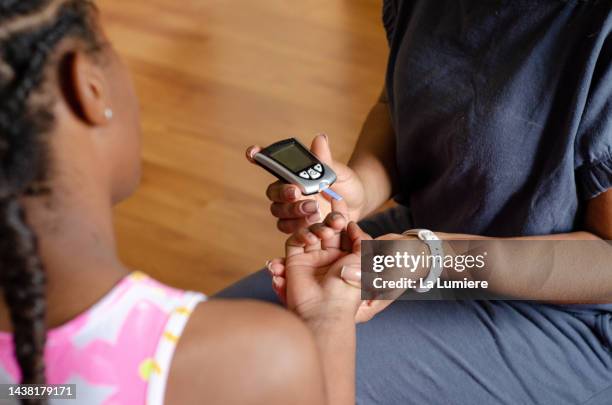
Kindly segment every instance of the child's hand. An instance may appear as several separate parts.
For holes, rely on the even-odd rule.
[[[345,229],[347,225],[347,203],[342,199],[341,201],[332,201],[332,212],[328,214],[323,223],[318,223],[306,228],[299,229],[290,239],[296,242],[304,243],[306,245],[309,239],[314,243],[318,243],[319,240],[325,240],[325,247],[329,248],[326,254],[334,253],[334,245],[336,250],[342,247],[342,238],[341,231]],[[285,257],[274,259],[266,262],[266,267],[272,278],[273,289],[282,303],[286,303]],[[329,260],[329,265],[333,262]]]
[[[268,262],[267,267],[273,278],[273,288],[281,301],[291,309],[296,308],[296,301],[302,301],[304,296],[308,296],[312,291],[299,290],[306,287],[316,292],[329,274],[334,274],[347,284],[352,287],[353,291],[345,291],[346,295],[345,299],[351,299],[356,292],[361,293],[361,279],[360,256],[361,240],[372,240],[369,235],[362,231],[356,223],[349,223],[348,227],[343,231],[345,221],[343,216],[331,213],[323,224],[318,224],[299,232],[290,238],[287,243],[287,253],[291,252],[293,256],[285,258],[278,258]],[[361,302],[355,315],[355,322],[359,323],[368,321],[394,301],[390,300],[375,299]],[[297,279],[289,289],[287,275],[287,262],[292,270],[303,271],[311,280],[306,283],[300,283],[301,279]],[[291,295],[288,300],[288,289]],[[342,299],[341,295],[335,297]],[[320,300],[322,295],[317,295]]]
[[[325,259],[329,265],[339,258],[351,252],[359,252],[361,240],[369,240],[372,238],[365,233],[354,223],[350,223],[347,230],[346,220],[342,214],[338,212],[334,212],[329,214],[323,223],[313,225],[308,228],[302,229],[292,236],[290,240],[294,243],[298,242],[308,246],[309,237],[312,245],[321,242],[322,251],[317,254],[319,259]],[[272,286],[279,299],[282,303],[286,304],[287,285],[286,274],[286,257],[271,259],[266,263],[266,267],[272,278]],[[360,287],[360,271],[347,271],[342,276],[346,282],[358,288]],[[352,239],[357,242],[351,242]],[[313,249],[310,245],[309,249]],[[312,254],[311,258],[315,258]]]
[[[287,307],[298,314],[307,322],[315,322],[344,319],[349,318],[353,320],[361,303],[361,298],[360,283],[360,261],[359,250],[361,238],[368,237],[353,222],[348,226],[352,231],[343,231],[346,220],[340,213],[331,213],[323,224],[318,224],[299,231],[289,238],[286,244],[286,257],[284,266],[285,294]],[[353,280],[350,284],[344,280],[343,276]]]
[[[327,266],[342,256],[342,250],[346,252],[350,251],[350,247],[346,247],[346,237],[343,238],[342,232],[347,226],[348,209],[345,200],[337,201],[331,201],[332,211],[326,218],[324,222],[315,224],[309,227],[298,230],[287,242],[302,244],[312,249],[312,245],[318,245],[323,248],[319,254],[318,260],[327,259]],[[276,258],[266,263],[266,267],[272,276],[273,289],[283,304],[286,303],[286,288],[285,265],[285,258]],[[323,260],[318,264],[323,267]]]
[[[314,313],[341,314],[344,310],[353,314],[355,322],[366,322],[391,303],[389,301],[379,300],[361,301],[361,278],[360,257],[361,241],[373,239],[362,231],[356,223],[349,223],[345,229],[346,220],[343,215],[332,213],[326,219],[325,223],[314,225],[295,234],[287,242],[287,258],[271,260],[267,266],[273,277],[274,289],[280,298],[288,307],[304,317],[310,316]],[[360,305],[355,309],[352,304],[356,298]],[[341,204],[334,207],[342,210]]]

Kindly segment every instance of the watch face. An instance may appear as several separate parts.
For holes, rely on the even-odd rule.
[[[314,160],[308,152],[303,149],[303,147],[295,142],[291,142],[282,145],[269,152],[269,157],[270,157],[294,173],[299,173],[319,163],[318,161]]]

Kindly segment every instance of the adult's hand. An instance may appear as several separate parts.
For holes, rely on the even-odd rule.
[[[277,226],[280,231],[286,233],[293,233],[312,224],[318,223],[331,212],[331,198],[324,194],[319,194],[312,196],[303,196],[300,190],[297,186],[278,181],[269,185],[266,192],[267,197],[272,203],[270,209],[273,216],[277,218]],[[348,221],[358,221],[366,205],[366,195],[362,182],[356,173],[346,165],[333,160],[327,135],[322,134],[316,136],[312,143],[311,152],[323,162],[332,168],[338,177],[332,189],[343,197],[347,204],[348,210]],[[262,149],[258,146],[250,146],[246,152],[246,158],[254,164],[253,156]]]

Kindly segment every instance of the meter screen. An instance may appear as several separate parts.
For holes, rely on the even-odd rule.
[[[288,144],[275,151],[270,154],[270,157],[286,167],[293,172],[297,173],[305,169],[318,163],[319,162],[313,160],[308,154],[303,151],[295,144]]]

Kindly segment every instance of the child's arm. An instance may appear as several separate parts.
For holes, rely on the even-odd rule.
[[[323,367],[328,403],[333,404],[354,404],[355,380],[355,318],[361,304],[360,289],[344,281],[342,275],[358,272],[360,265],[360,253],[349,253],[345,250],[358,249],[361,239],[369,237],[354,224],[350,225],[349,231],[339,231],[333,225],[346,224],[343,216],[330,214],[325,223],[297,232],[287,241],[286,248],[285,276],[286,280],[286,302],[288,307],[302,318],[313,334]],[[348,239],[347,247],[342,245]]]

